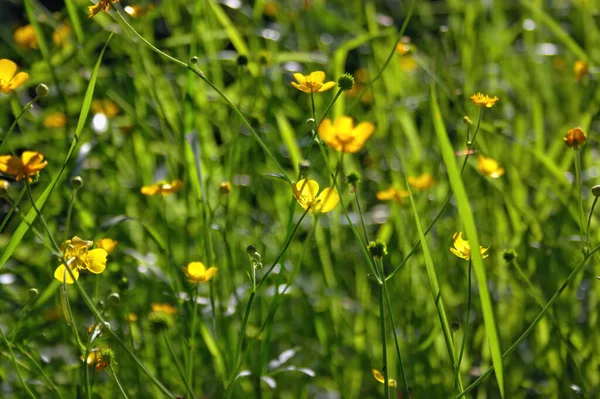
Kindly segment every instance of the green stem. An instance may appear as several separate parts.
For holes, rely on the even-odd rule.
[[[109,367],[111,374],[115,381],[124,398],[127,399],[128,399],[128,397],[119,380],[117,377],[117,376],[112,365],[113,364],[109,364]]]
[[[592,215],[599,197],[595,197],[594,201],[590,210],[589,216],[588,218],[586,232],[587,241],[590,242],[589,233]]]
[[[468,291],[467,312],[467,316],[465,326],[465,331],[462,340],[458,360],[456,365],[455,386],[458,386],[458,382],[460,377],[460,368],[464,352],[469,329],[470,325],[471,307],[472,291],[472,262],[473,261],[469,260],[468,277]]]
[[[187,364],[187,379],[193,384],[192,376],[193,372],[195,352],[195,334],[197,319],[197,294],[198,286],[194,284],[194,289],[192,297],[193,303],[193,311],[191,328],[190,335],[190,345],[189,356]],[[192,395],[192,384],[189,388]]]
[[[185,373],[173,349],[169,339],[167,335],[164,331],[163,336],[169,351],[176,364],[178,370],[182,379],[192,398],[197,399],[188,380],[185,375]],[[190,358],[194,356],[193,352],[190,352]]]
[[[384,284],[380,284],[380,321],[382,353],[383,361],[383,366],[382,370],[384,377],[384,395],[385,399],[389,399],[389,382],[388,371],[387,352],[386,333],[385,320],[385,316],[384,299],[386,295],[386,287]],[[382,262],[379,258],[376,263],[379,267],[381,280],[385,280],[385,275]]]
[[[44,370],[33,357],[33,356],[26,351],[22,348],[21,347],[17,347],[21,353],[23,353],[26,357],[30,359],[31,363],[35,366],[38,371],[46,381],[54,392],[55,396],[59,398],[59,399],[63,399],[63,397],[57,387],[52,381],[49,377]]]
[[[0,143],[0,155],[2,155],[8,142],[8,139],[16,126],[18,122],[25,112],[31,108],[31,106],[40,98],[37,94],[31,101],[24,106],[21,112],[15,119],[4,136],[4,137]]]
[[[245,337],[248,319],[256,293],[254,290],[250,295],[244,315],[243,321],[242,322],[234,359],[233,367],[226,390],[226,398],[229,399],[232,397],[233,391],[233,384],[235,380],[239,366],[239,360],[241,353],[243,344]]]
[[[26,384],[24,380],[17,362],[17,360],[12,349],[12,346],[6,337],[1,328],[0,330],[0,334],[3,340],[7,346],[8,348],[11,359],[15,366],[15,369],[17,373],[19,379],[24,388],[27,393],[31,398],[36,399],[36,397],[29,388],[27,384]]]
[[[317,122],[317,126],[319,126],[321,122],[325,119],[331,109],[337,100],[343,92],[342,88],[341,90],[340,88],[332,100],[329,104],[324,113],[322,117],[320,119],[318,124]]]
[[[582,166],[581,155],[579,147],[574,147],[574,153],[576,173],[576,183],[577,195],[579,202],[579,213],[580,225],[581,243],[582,249],[585,253],[586,249],[586,245],[584,231],[585,227],[584,223],[585,220],[583,204],[582,181],[582,171],[581,173]]]

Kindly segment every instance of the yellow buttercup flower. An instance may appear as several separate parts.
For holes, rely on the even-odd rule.
[[[103,10],[107,12],[110,10],[111,4],[112,3],[118,3],[121,1],[117,0],[98,0],[97,4],[96,4],[92,6],[88,6],[88,13],[89,13],[88,17],[90,18],[94,16]]]
[[[61,246],[62,258],[71,270],[76,280],[79,278],[80,271],[87,270],[95,274],[99,274],[105,271],[108,254],[106,250],[99,248],[89,250],[94,241],[83,240],[76,236],[69,240],[65,241]],[[65,264],[61,264],[55,271],[54,276],[56,279],[62,282],[66,281],[67,284],[73,284],[74,280],[66,269]]]
[[[481,93],[476,93],[470,97],[471,101],[477,106],[491,108],[498,101],[498,97],[494,96],[493,98]]]
[[[72,28],[66,24],[62,24],[54,31],[52,35],[52,39],[55,45],[59,47],[63,47],[68,43],[68,39],[72,32]]]
[[[479,155],[478,158],[478,166],[480,171],[485,175],[491,178],[496,178],[501,177],[504,173],[504,168],[501,168],[496,160]]]
[[[61,112],[54,112],[49,114],[44,118],[43,125],[47,128],[61,128],[65,126],[67,122],[67,116],[65,113]]]
[[[586,62],[582,61],[583,60],[579,60],[575,62],[574,66],[574,70],[576,81],[579,82],[589,73],[589,68]]]
[[[38,43],[34,28],[31,24],[29,24],[24,26],[20,27],[14,31],[13,38],[15,42],[21,47],[34,49],[38,49]]]
[[[568,147],[577,147],[585,143],[587,137],[585,133],[581,128],[577,127],[569,130],[566,135],[563,139]]]
[[[397,189],[392,187],[386,190],[380,191],[376,193],[376,198],[381,201],[393,200],[398,203],[402,203],[404,198],[409,197],[409,191],[401,189]]]
[[[326,188],[318,195],[319,185],[315,180],[312,180],[303,179],[291,185],[293,194],[296,199],[302,208],[312,213],[317,212],[324,213],[333,210],[338,203],[340,199],[338,192],[333,188]]]
[[[103,238],[99,240],[98,239],[97,246],[98,248],[102,248],[103,249],[109,254],[115,249],[119,242],[110,238]]]
[[[454,248],[450,247],[450,251],[458,257],[467,260],[471,260],[471,250],[469,242],[462,238],[462,232],[456,232],[453,236],[453,242]],[[490,255],[485,253],[490,249],[480,246],[480,252],[483,260]]]
[[[385,384],[385,378],[383,374],[376,369],[372,369],[372,374],[375,379],[379,382],[383,384]],[[396,380],[388,378],[388,386],[392,387],[396,387],[398,385],[397,384]]]
[[[115,116],[119,113],[119,108],[112,100],[108,99],[104,99],[100,100],[94,100],[92,104],[92,109],[94,113],[99,114],[104,114],[109,120]]]
[[[24,72],[20,72],[15,75],[17,69],[17,65],[12,61],[8,59],[0,59],[0,92],[6,94],[10,94],[16,88],[20,86],[29,78],[28,74]]]
[[[182,267],[183,272],[185,273],[191,283],[204,283],[209,281],[218,273],[218,268],[214,267],[206,268],[202,262],[191,262],[186,267]]]
[[[374,123],[366,122],[359,123],[355,128],[352,118],[345,116],[339,116],[333,124],[330,119],[326,119],[319,125],[318,132],[319,136],[331,147],[338,151],[349,153],[355,153],[361,150],[365,142],[373,133],[375,129]]]
[[[152,303],[151,307],[153,312],[172,314],[175,314],[177,310],[176,309],[175,307],[169,304],[159,303]]]
[[[319,92],[323,92],[332,88],[335,86],[335,82],[331,81],[324,83],[325,77],[325,73],[322,71],[316,71],[307,75],[303,75],[299,73],[296,73],[293,75],[297,82],[291,82],[292,85],[299,90],[306,93]]]
[[[431,174],[427,173],[423,173],[423,174],[417,177],[411,176],[408,177],[408,182],[410,185],[412,187],[419,190],[423,190],[427,189],[431,187],[435,184],[435,180]]]
[[[47,161],[44,160],[44,156],[40,153],[35,151],[24,151],[20,157],[9,155],[4,155],[0,156],[0,172],[15,177],[17,182],[26,177],[30,183],[32,181],[31,176],[35,175],[36,173],[47,166]]]
[[[180,180],[173,180],[172,182],[160,181],[153,185],[147,186],[143,186],[141,189],[141,193],[148,196],[161,195],[166,196],[166,195],[180,191],[184,187],[184,183]]]

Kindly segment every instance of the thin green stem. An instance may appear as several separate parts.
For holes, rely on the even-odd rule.
[[[186,373],[188,381],[193,381],[192,377],[193,373],[195,352],[195,334],[197,319],[197,294],[198,286],[194,285],[192,297],[193,303],[193,311],[191,328],[190,335],[190,344],[189,355],[187,365],[187,373]],[[190,385],[189,389],[192,394],[192,385]],[[193,382],[190,383],[193,384]]]
[[[583,204],[582,181],[582,168],[581,153],[579,147],[574,147],[574,158],[576,173],[576,187],[579,206],[580,231],[581,237],[581,243],[582,251],[586,252],[585,231],[585,218]]]
[[[469,260],[468,275],[468,291],[467,310],[467,314],[465,326],[465,331],[462,340],[458,360],[456,365],[455,384],[458,388],[458,383],[460,376],[460,368],[466,344],[466,342],[470,325],[471,308],[472,292],[472,262],[473,261]]]
[[[68,208],[66,222],[65,226],[65,230],[64,241],[67,241],[69,237],[71,219],[72,215],[72,210],[75,202],[78,189],[74,187],[72,190],[72,192]]]
[[[599,197],[595,197],[594,201],[590,210],[587,222],[586,231],[586,241],[589,242],[590,242],[589,233],[592,216]]]
[[[1,233],[8,222],[14,211],[19,211],[17,207],[26,192],[26,187],[23,187],[23,188],[17,197],[15,201],[11,201],[11,208],[6,215],[1,225],[0,226],[0,233]],[[5,195],[4,198],[11,198],[7,195]],[[31,226],[31,224],[28,225]]]
[[[63,397],[57,387],[49,377],[42,367],[38,364],[37,360],[33,358],[34,357],[22,348],[17,346],[17,349],[22,353],[28,358],[29,358],[31,362],[46,381],[50,387],[54,392],[54,393],[59,399],[63,399]]]
[[[382,371],[384,376],[384,395],[385,399],[389,399],[389,378],[388,373],[387,350],[386,334],[385,319],[385,314],[384,299],[386,295],[386,287],[384,284],[380,284],[380,326],[383,363]],[[379,267],[380,277],[382,281],[385,280],[385,276],[384,272],[383,265],[380,259],[376,259],[376,265]]]
[[[12,133],[18,122],[25,112],[31,108],[31,106],[40,98],[37,94],[31,101],[24,106],[21,112],[15,119],[4,136],[4,137],[0,143],[0,155],[2,155],[8,142],[8,139]]]
[[[18,377],[24,389],[30,397],[36,399],[36,397],[25,382],[20,370],[17,360],[12,349],[12,345],[11,344],[6,337],[1,328],[0,330],[0,334],[3,340],[4,341],[8,348],[11,359],[15,366],[15,369]]]
[[[176,364],[179,373],[189,393],[193,399],[197,399],[188,380],[186,376],[182,366],[177,357],[174,351],[170,341],[165,331],[163,334],[164,341],[165,341],[169,351]],[[195,355],[191,351],[190,356],[192,357]]]
[[[322,121],[326,118],[329,112],[330,111],[337,100],[343,92],[342,88],[341,90],[340,88],[332,100],[329,104],[325,111],[323,115],[320,119],[318,123],[315,125],[318,127]]]
[[[128,397],[118,378],[117,377],[117,376],[112,365],[113,364],[109,364],[109,367],[111,374],[115,381],[121,393],[125,399],[128,399]]]

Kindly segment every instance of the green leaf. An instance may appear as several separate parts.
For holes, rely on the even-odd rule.
[[[455,196],[460,216],[471,248],[478,249],[480,245],[474,218],[457,164],[453,149],[447,134],[442,118],[438,102],[435,87],[432,81],[431,88],[431,108],[435,132],[441,147],[442,155],[448,174],[451,186]],[[501,396],[504,397],[504,375],[502,361],[502,354],[489,291],[488,289],[486,273],[481,255],[477,249],[470,253],[477,281],[481,302],[486,333],[490,347],[491,355]]]

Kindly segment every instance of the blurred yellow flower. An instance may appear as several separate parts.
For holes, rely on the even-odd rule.
[[[377,192],[376,194],[376,198],[381,201],[393,200],[398,203],[402,203],[404,198],[409,197],[409,192],[406,190],[393,188],[389,188],[389,189]]]
[[[277,13],[279,12],[280,6],[277,2],[273,1],[267,1],[264,5],[263,10],[263,14],[270,17],[276,17]]]
[[[43,125],[47,128],[61,128],[65,126],[67,122],[67,116],[65,113],[61,112],[54,112],[49,114],[44,118]]]
[[[136,18],[144,16],[146,13],[154,7],[153,5],[149,5],[145,7],[138,5],[129,5],[125,7],[124,8],[125,13],[126,12],[132,17]]]
[[[396,46],[396,52],[400,54],[402,56],[409,54],[411,52],[411,48],[409,43],[402,41],[400,41]]]
[[[34,28],[31,24],[29,24],[18,28],[14,31],[13,38],[16,44],[21,47],[34,49],[38,49],[38,43]]]
[[[376,369],[372,369],[372,374],[375,379],[379,382],[383,384],[385,384],[385,378],[383,374]],[[396,380],[388,378],[388,386],[392,387],[396,387],[398,385],[397,384]]]
[[[429,188],[433,186],[435,182],[435,180],[431,174],[427,173],[424,173],[417,177],[411,176],[408,177],[408,182],[410,185],[412,187],[419,190],[424,190]]]
[[[476,93],[470,97],[471,101],[476,105],[481,107],[486,106],[484,107],[491,108],[498,101],[498,97],[495,96],[492,98],[487,95],[485,95],[481,93]]]
[[[488,177],[493,178],[497,178],[501,177],[504,173],[504,168],[501,168],[496,160],[479,155],[478,158],[478,166],[481,173]]]
[[[32,181],[31,176],[35,175],[36,173],[47,166],[47,161],[44,161],[44,157],[41,153],[34,151],[24,151],[20,157],[9,155],[4,155],[0,156],[0,172],[15,177],[16,181],[20,181],[23,177],[26,177],[30,183]]]
[[[589,73],[589,69],[587,63],[581,60],[579,60],[575,62],[574,66],[574,70],[576,81],[579,82]]]
[[[231,192],[232,188],[232,183],[228,181],[223,181],[220,185],[219,190],[220,194],[228,194]]]
[[[68,39],[72,32],[72,28],[66,24],[62,24],[54,31],[52,35],[52,39],[55,45],[59,47],[63,47],[68,43]]]
[[[471,250],[469,242],[462,238],[462,232],[456,232],[453,236],[453,242],[454,248],[450,247],[450,251],[458,257],[467,260],[471,260]],[[483,260],[490,255],[485,253],[490,249],[480,246],[480,252]]]
[[[180,180],[173,180],[172,182],[160,181],[153,185],[147,186],[143,186],[141,189],[141,193],[145,195],[152,196],[159,194],[165,196],[169,194],[178,192],[184,187],[184,183]]]
[[[107,12],[110,10],[111,4],[112,3],[118,3],[121,1],[117,0],[98,0],[97,4],[96,4],[92,6],[88,6],[88,13],[89,13],[88,17],[90,18],[94,16],[103,10]]]
[[[175,307],[169,304],[159,303],[152,303],[151,307],[154,312],[164,313],[171,314],[171,315],[176,313],[176,311],[177,311]]]
[[[12,61],[8,59],[0,59],[0,92],[6,94],[10,94],[16,88],[20,86],[29,78],[28,74],[24,72],[20,72],[15,75],[17,69],[17,65]]]
[[[338,203],[340,199],[338,192],[333,188],[326,188],[318,195],[319,185],[315,180],[312,180],[303,179],[291,185],[293,194],[296,199],[302,208],[312,213],[317,212],[325,213],[334,209]]]
[[[108,254],[106,250],[100,248],[89,250],[94,241],[83,240],[76,236],[69,240],[65,241],[61,246],[62,258],[71,270],[76,280],[79,278],[79,272],[82,270],[87,270],[95,274],[99,274],[105,271]],[[66,269],[65,264],[61,264],[55,271],[54,276],[57,280],[64,282],[66,277],[66,283],[71,285],[74,281]]]
[[[210,281],[214,275],[215,276],[219,269],[215,267],[206,268],[202,262],[191,262],[186,267],[182,267],[183,272],[185,273],[191,283],[204,283]]]
[[[325,77],[325,73],[322,71],[316,71],[307,75],[303,75],[299,73],[296,73],[293,75],[297,82],[291,82],[292,85],[299,90],[306,93],[317,92],[323,92],[332,88],[335,86],[335,82],[331,81],[324,83]]]
[[[104,99],[100,100],[94,100],[92,104],[92,109],[94,113],[99,114],[104,114],[109,119],[115,116],[119,113],[119,109],[117,105],[113,101],[109,99]]]
[[[587,137],[584,131],[579,127],[577,127],[569,130],[563,139],[568,147],[577,147],[585,143]]]
[[[338,151],[349,153],[355,153],[361,150],[365,142],[373,133],[375,129],[374,123],[366,122],[359,123],[355,128],[353,118],[346,116],[341,116],[336,118],[333,124],[329,118],[322,121],[318,128],[318,134],[329,146]]]
[[[101,248],[105,250],[108,254],[112,253],[118,244],[118,241],[114,240],[110,238],[103,238],[99,240],[98,239],[97,246],[99,248]]]

